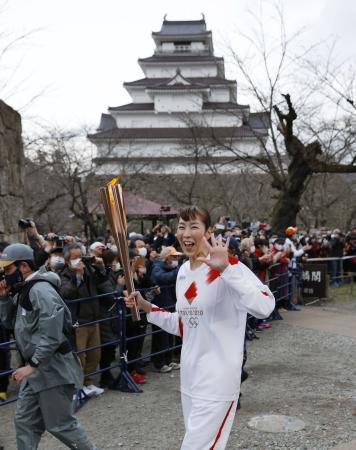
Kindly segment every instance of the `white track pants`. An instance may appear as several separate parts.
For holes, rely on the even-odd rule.
[[[216,401],[200,400],[181,394],[183,412],[185,427],[185,434],[181,450],[224,450],[227,444],[236,411],[237,401]]]

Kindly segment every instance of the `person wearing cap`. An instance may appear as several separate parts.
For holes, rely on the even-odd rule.
[[[175,285],[179,269],[179,261],[183,254],[179,252],[172,246],[167,246],[161,253],[158,259],[153,262],[153,266],[151,274],[151,279],[152,283],[160,286],[161,293],[155,297],[155,303],[160,307],[174,312],[176,301]],[[172,362],[172,352],[168,351],[151,357],[153,364],[156,370],[161,373],[166,373],[179,368],[179,364]],[[161,352],[168,348],[173,346],[173,336],[162,330],[163,332],[152,334],[152,353]],[[157,331],[161,329],[152,323],[152,331]]]
[[[74,392],[82,386],[82,371],[78,357],[72,351],[65,330],[72,327],[71,314],[57,291],[61,282],[57,275],[43,267],[35,272],[34,252],[29,246],[22,244],[12,244],[5,248],[0,258],[0,267],[4,267],[5,279],[0,282],[0,319],[4,326],[14,330],[17,347],[25,364],[13,372],[12,377],[20,386],[15,415],[15,423],[17,446],[18,450],[37,450],[42,435],[46,430],[53,435],[68,447],[84,450],[91,450],[95,448],[88,438],[84,430],[72,415],[72,400]]]

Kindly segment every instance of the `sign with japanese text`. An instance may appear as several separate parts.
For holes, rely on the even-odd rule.
[[[302,293],[304,297],[326,298],[328,294],[328,285],[327,264],[322,264],[306,263],[303,265],[302,280]]]

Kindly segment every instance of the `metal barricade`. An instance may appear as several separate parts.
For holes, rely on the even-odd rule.
[[[127,392],[138,393],[142,392],[141,388],[135,382],[130,373],[130,366],[140,361],[143,361],[158,355],[176,350],[181,347],[181,343],[174,344],[156,352],[151,352],[131,358],[128,352],[128,344],[136,340],[154,336],[160,333],[166,333],[163,329],[153,330],[132,336],[128,336],[127,329],[127,325],[131,319],[131,315],[127,311],[124,303],[124,299],[116,292],[105,293],[97,296],[66,301],[68,306],[78,303],[88,301],[93,301],[103,299],[111,299],[113,303],[112,308],[115,312],[114,315],[87,323],[78,324],[76,328],[81,328],[110,321],[116,321],[116,327],[117,331],[115,339],[77,351],[78,355],[83,352],[87,352],[110,345],[118,345],[119,349],[119,356],[118,361],[108,367],[84,374],[86,376],[91,376],[115,369],[119,369],[119,374],[114,380],[112,389]],[[275,296],[277,304],[289,298],[295,294],[294,289],[298,289],[299,281],[297,280],[298,272],[291,273],[286,267],[277,264],[273,266],[266,282]],[[88,398],[83,391],[79,391],[75,403],[77,409],[81,407],[87,400]],[[0,342],[0,350],[5,349],[9,352],[14,349],[15,341],[11,340],[4,342]],[[9,377],[14,370],[9,367],[7,370],[0,372],[0,377]],[[16,401],[16,396],[0,404],[3,405]],[[145,294],[153,289],[157,289],[157,286],[149,289],[137,289]],[[174,305],[168,305],[165,309],[174,309]],[[167,289],[173,286],[161,286],[160,289]]]

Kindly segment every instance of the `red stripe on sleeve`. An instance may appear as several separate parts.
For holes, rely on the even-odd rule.
[[[237,257],[233,255],[229,254],[228,257],[229,262],[231,265],[235,265],[238,264],[239,261]]]
[[[210,268],[208,272],[206,282],[207,284],[211,284],[214,280],[220,276],[220,272],[218,270],[211,268]]]
[[[178,317],[179,332],[180,334],[181,339],[183,339],[183,323],[181,317]]]
[[[208,272],[206,282],[207,284],[211,284],[214,280],[220,276],[220,272],[218,270],[211,268],[210,268]],[[233,255],[229,254],[228,257],[229,262],[231,265],[235,265],[239,262],[238,258]]]

